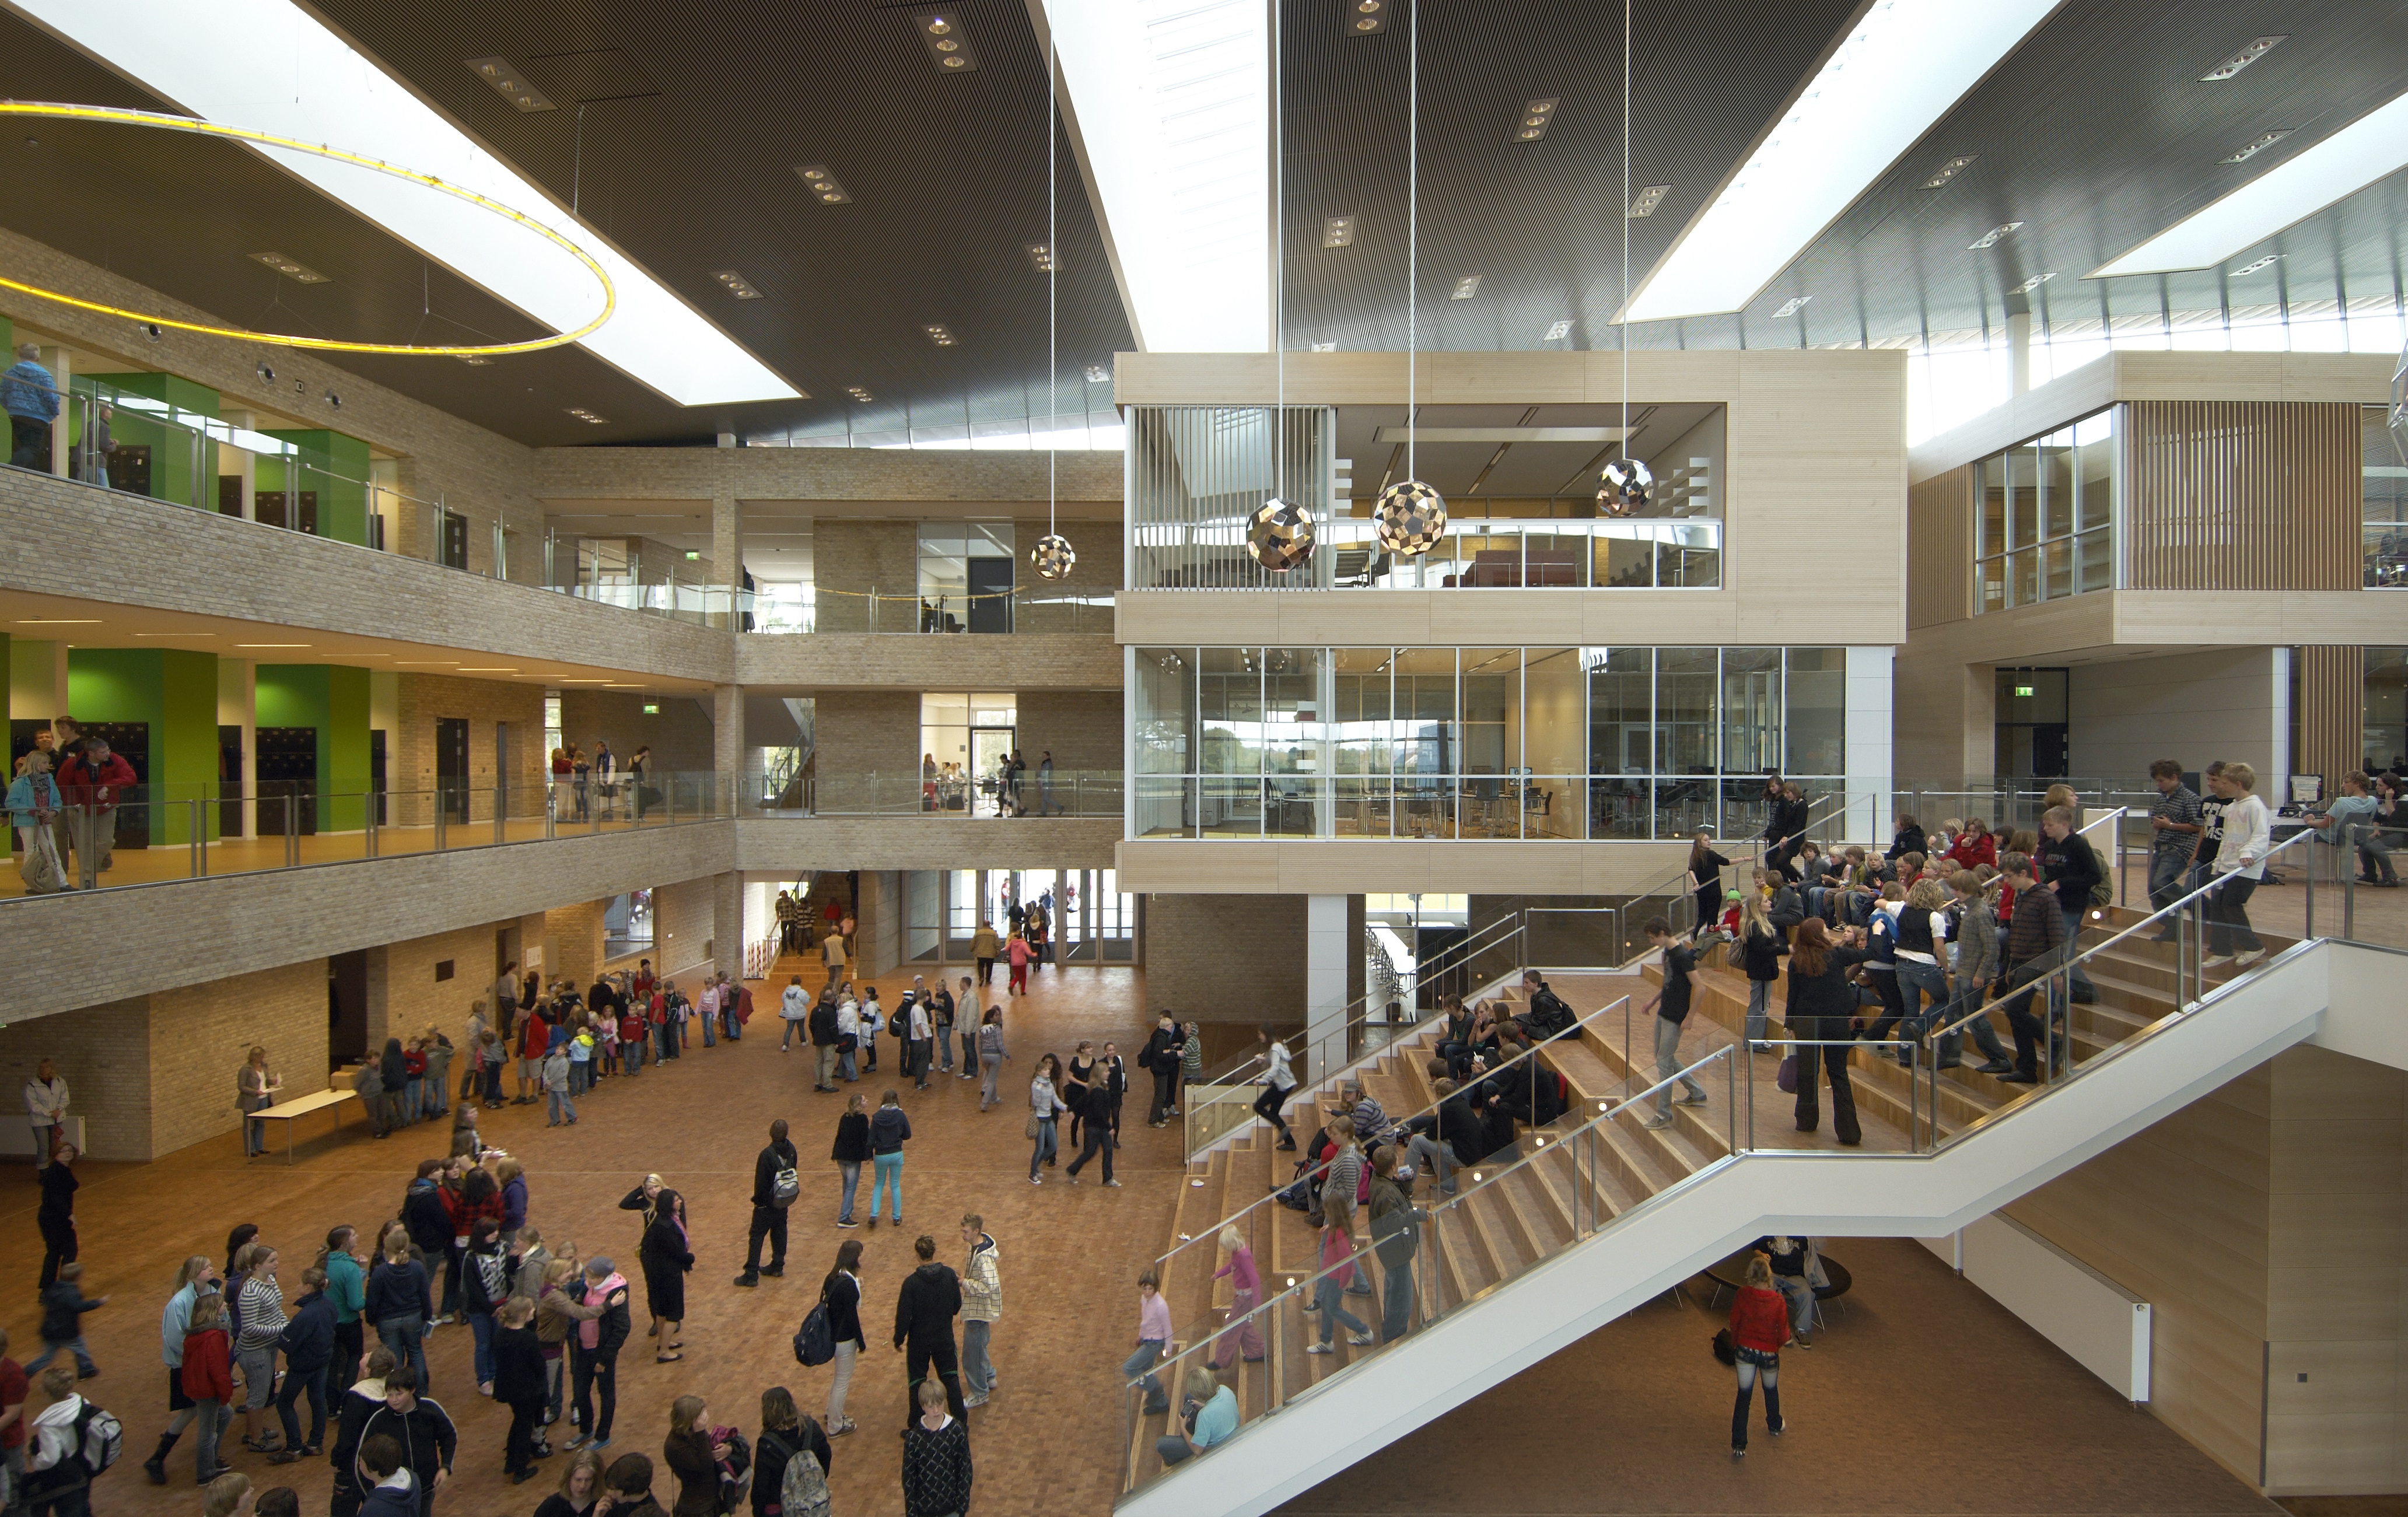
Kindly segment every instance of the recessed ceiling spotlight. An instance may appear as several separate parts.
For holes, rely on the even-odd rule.
[[[736,299],[753,300],[763,298],[759,292],[739,274],[733,270],[713,271],[711,277],[722,284]]]
[[[1659,183],[1643,187],[1634,198],[1627,211],[1627,219],[1641,219],[1652,216],[1672,186]]]
[[[454,358],[469,366],[490,366],[492,361],[487,358],[474,355],[455,354]]]
[[[939,72],[947,74],[967,72],[978,67],[976,54],[962,33],[958,12],[948,10],[914,12],[912,19],[919,35]]]
[[[1324,249],[1335,249],[1352,246],[1354,240],[1356,226],[1356,217],[1350,215],[1331,216],[1325,221]]]
[[[872,393],[863,386],[854,385],[846,387],[845,393],[857,402],[866,404],[873,401]]]
[[[1083,373],[1085,379],[1090,382],[1107,382],[1111,377],[1110,372],[1103,365],[1084,365]]]
[[[1337,343],[1333,341],[1315,341],[1311,344],[1311,351],[1314,352],[1331,352],[1337,351]]]
[[[2032,277],[2014,287],[2012,293],[2017,294],[2028,294],[2055,277],[2055,271],[2049,271]]]
[[[1049,245],[1042,242],[1033,242],[1025,245],[1025,250],[1035,269],[1040,273],[1052,273],[1054,267],[1053,253]]]
[[[607,419],[586,408],[573,407],[566,408],[566,413],[589,423],[598,425],[608,424]]]
[[[1528,101],[1517,120],[1512,136],[1512,140],[1520,142],[1535,141],[1543,137],[1559,102],[1559,97],[1544,97]]]
[[[1559,319],[1552,323],[1545,331],[1542,340],[1552,341],[1569,337],[1571,325],[1570,319]]]
[[[2200,82],[2214,82],[2229,79],[2259,59],[2287,38],[2288,33],[2258,37],[2238,52],[2199,78]]]
[[[1981,250],[1993,247],[2005,236],[2019,229],[2023,223],[2020,220],[2000,224],[1987,232],[1968,247],[1970,250]]]
[[[1792,296],[1772,312],[1772,318],[1778,320],[1793,316],[1813,298],[1811,294]]]
[[[853,198],[824,165],[798,165],[796,171],[815,197],[826,205],[849,203]]]
[[[1359,36],[1380,34],[1386,29],[1390,0],[1348,0],[1342,13],[1347,17],[1349,35]]]
[[[2274,129],[2260,136],[2234,153],[2220,160],[2221,164],[2231,165],[2243,163],[2290,134],[2291,129]]]
[[[1476,294],[1483,276],[1475,274],[1459,278],[1455,283],[1450,296],[1451,300],[1466,300],[1473,298]]]
[[[464,61],[466,67],[494,89],[518,110],[527,113],[552,110],[556,107],[542,93],[525,82],[523,74],[498,56]]]
[[[2232,271],[2234,277],[2243,277],[2259,272],[2271,266],[2281,259],[2284,255],[2277,253],[2263,256]]]
[[[312,284],[330,282],[327,277],[278,251],[269,250],[251,254],[252,259],[300,283]]]
[[[1942,187],[1977,160],[1979,154],[1965,154],[1950,158],[1928,179],[1919,187],[1924,190],[1933,190]]]
[[[956,345],[956,338],[948,326],[941,323],[925,324],[923,329],[936,346],[948,347]]]

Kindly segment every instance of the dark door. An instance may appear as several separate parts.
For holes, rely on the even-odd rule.
[[[285,492],[261,490],[254,493],[254,518],[258,522],[281,527],[287,527],[287,496]]]
[[[375,822],[380,826],[388,822],[387,802],[387,735],[385,729],[372,729],[370,735],[371,744],[369,759],[371,791],[375,798]]]
[[[465,516],[446,511],[441,516],[440,559],[444,565],[466,571],[468,566],[467,554],[467,522]]]
[[[443,717],[436,722],[437,783],[442,808],[452,820],[466,823],[469,817],[467,743],[467,720]]]
[[[255,731],[259,833],[264,837],[279,837],[290,832],[302,836],[313,836],[317,830],[318,731],[315,727],[261,727]]]
[[[1010,594],[1013,586],[1013,560],[1008,557],[976,558],[967,560],[967,582],[970,594],[968,622],[971,633],[1009,633],[1011,629],[1011,604]]]
[[[137,783],[132,794],[121,796],[114,814],[115,848],[148,849],[152,833],[151,819],[154,809],[148,786],[150,765],[150,731],[148,723],[85,722],[80,728],[85,738],[101,737],[133,768]]]
[[[108,456],[109,480],[112,488],[139,494],[150,494],[151,483],[151,449],[148,444],[119,444],[112,447]]]
[[[241,515],[242,480],[240,476],[218,476],[217,508],[220,514],[236,517]]]
[[[241,801],[244,761],[241,727],[237,724],[222,724],[218,727],[219,746],[219,835],[222,839],[241,836]]]
[[[367,1053],[367,950],[359,950],[328,956],[329,1048],[330,1067],[337,1068]]]

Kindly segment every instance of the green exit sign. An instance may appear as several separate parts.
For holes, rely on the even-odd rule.
[[[642,706],[642,714],[654,715],[659,713],[660,708],[658,703],[647,703]]]
[[[2018,685],[2014,688],[2013,693],[2015,697],[2031,697],[2035,694],[2034,687],[2029,685]]]

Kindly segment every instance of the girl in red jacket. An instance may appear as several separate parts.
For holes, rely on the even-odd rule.
[[[1755,1385],[1760,1376],[1764,1386],[1768,1431],[1777,1438],[1785,1431],[1778,1394],[1779,1350],[1789,1338],[1789,1321],[1785,1300],[1774,1288],[1768,1259],[1759,1253],[1751,1255],[1742,1286],[1737,1294],[1729,1322],[1737,1378],[1737,1393],[1732,1423],[1731,1443],[1733,1459],[1743,1457],[1747,1451],[1747,1424]]]
[[[1959,868],[1972,869],[1986,865],[1994,867],[1998,865],[1996,840],[1987,825],[1982,819],[1976,817],[1966,820],[1964,830],[1947,852],[1947,855]]]
[[[224,1471],[217,1457],[219,1438],[230,1417],[226,1409],[233,1395],[223,1297],[214,1293],[194,1297],[183,1346],[180,1380],[183,1395],[196,1404],[194,1421],[196,1474],[199,1483],[206,1486]]]

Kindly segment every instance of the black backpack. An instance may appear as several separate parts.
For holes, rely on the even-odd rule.
[[[824,1295],[805,1317],[793,1338],[793,1350],[797,1362],[809,1368],[828,1363],[835,1357],[836,1349],[827,1300]]]
[[[1542,1039],[1563,1036],[1575,1026],[1578,1019],[1570,1008],[1549,988],[1541,986],[1532,998],[1526,1020],[1528,1030]]]

